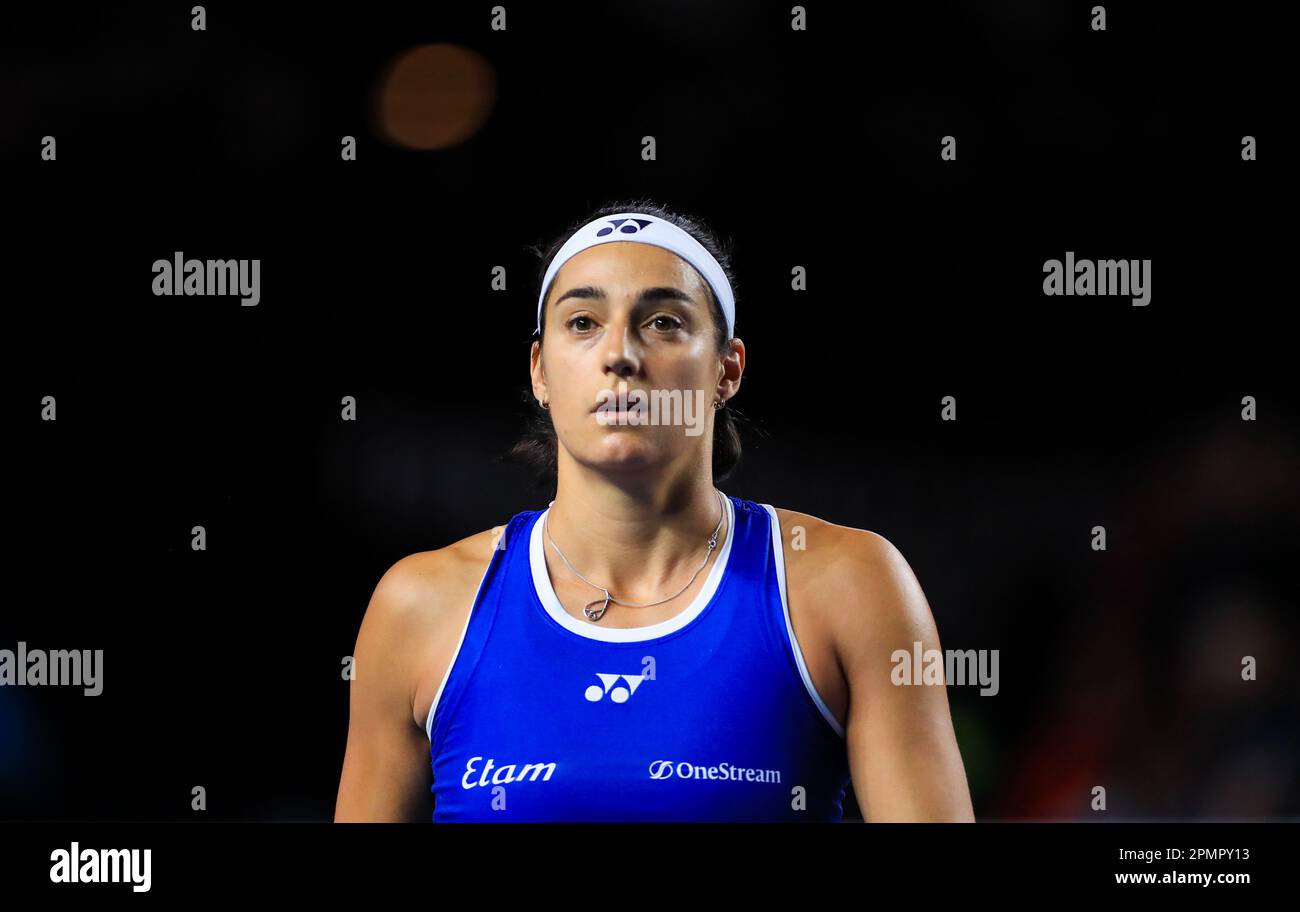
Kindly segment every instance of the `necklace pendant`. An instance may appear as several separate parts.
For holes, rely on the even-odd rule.
[[[594,600],[586,605],[583,610],[586,617],[591,621],[599,621],[607,609],[611,600],[609,593],[605,590],[605,598]],[[593,608],[592,605],[600,604],[600,608]]]

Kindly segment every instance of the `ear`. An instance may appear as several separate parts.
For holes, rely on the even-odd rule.
[[[719,363],[719,377],[715,392],[715,397],[724,401],[728,400],[738,392],[744,370],[746,353],[743,341],[736,336],[730,341],[731,349],[730,353],[723,357]]]
[[[534,341],[531,346],[530,359],[530,372],[534,396],[539,402],[548,400],[549,396],[547,390],[541,355],[541,341]]]

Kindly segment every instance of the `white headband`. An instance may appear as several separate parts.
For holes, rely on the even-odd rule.
[[[548,267],[538,299],[536,334],[540,334],[543,307],[549,287],[559,269],[571,258],[587,248],[610,242],[624,241],[654,245],[675,253],[695,268],[709,284],[720,305],[726,321],[728,339],[734,335],[735,309],[732,288],[720,264],[692,235],[671,223],[636,212],[625,212],[597,219],[578,229],[559,250]]]

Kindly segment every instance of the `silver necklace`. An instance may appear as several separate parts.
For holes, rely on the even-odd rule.
[[[718,491],[721,511],[718,524],[708,541],[708,547],[704,560],[684,587],[672,596],[655,602],[639,605],[614,598],[606,588],[596,585],[585,578],[574,567],[551,537],[546,519],[544,519],[544,531],[549,542],[572,572],[590,586],[603,592],[605,596],[587,603],[583,609],[584,615],[592,622],[599,621],[611,602],[638,608],[651,607],[672,600],[689,588],[708,561],[717,544],[717,540],[726,513],[725,504],[721,499],[723,495]],[[592,607],[600,603],[599,609]]]

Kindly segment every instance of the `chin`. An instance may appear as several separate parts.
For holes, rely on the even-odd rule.
[[[608,436],[596,449],[591,464],[602,469],[615,471],[623,469],[643,469],[659,462],[658,453],[644,441],[625,434]]]

